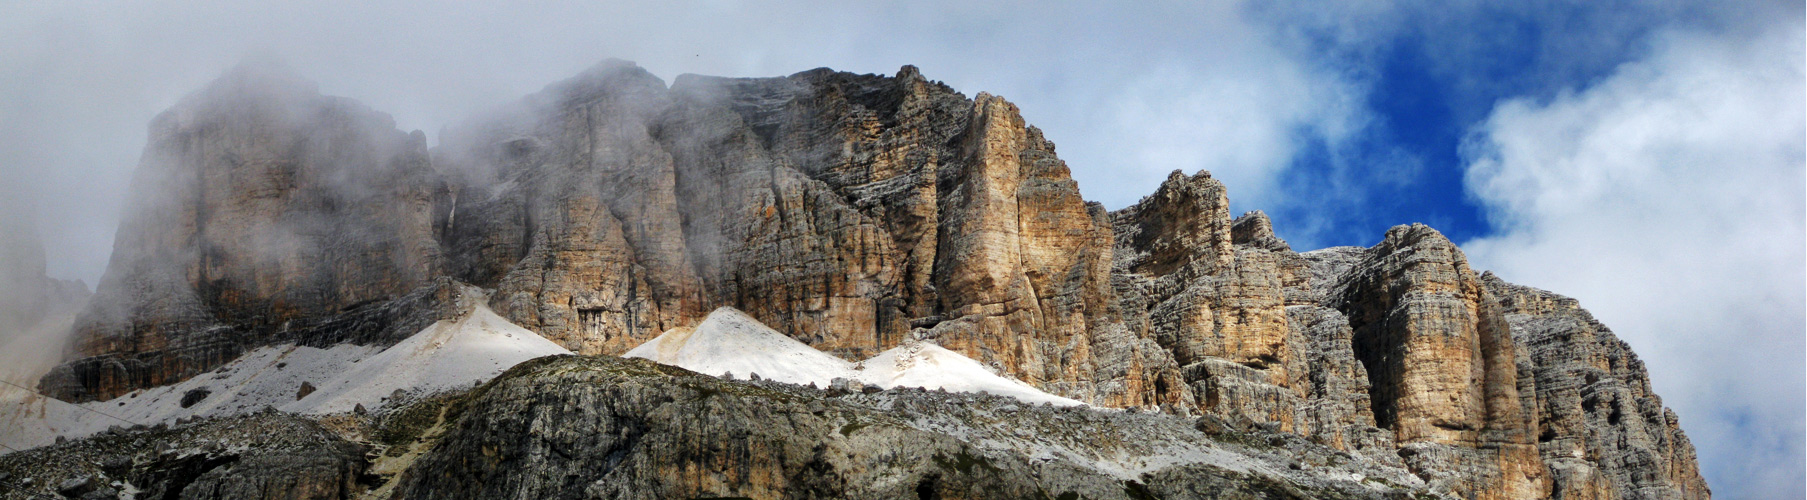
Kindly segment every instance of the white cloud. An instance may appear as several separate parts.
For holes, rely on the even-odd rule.
[[[1475,130],[1463,152],[1469,162],[1466,183],[1501,232],[1463,245],[1477,268],[1491,268],[1508,280],[1572,295],[1631,345],[1647,363],[1658,391],[1677,412],[1697,448],[1711,487],[1720,498],[1801,498],[1803,494],[1803,341],[1807,270],[1804,266],[1804,188],[1807,184],[1807,118],[1802,27],[1797,15],[1762,29],[1713,35],[1691,32],[1660,33],[1647,59],[1625,64],[1596,85],[1540,102],[1524,99],[1501,102]]]
[[[686,72],[732,76],[774,76],[824,66],[846,71],[888,73],[907,63],[967,94],[990,91],[1020,104],[1027,118],[1056,142],[1088,197],[1119,208],[1152,191],[1169,170],[1208,168],[1230,181],[1233,195],[1243,204],[1258,199],[1297,151],[1299,134],[1337,135],[1356,121],[1347,86],[1277,40],[1271,29],[1246,18],[1244,3],[1232,0],[1182,4],[1074,5],[963,3],[881,5],[816,2],[769,3],[723,0],[685,6],[609,4],[567,0],[533,4],[322,1],[251,6],[236,2],[153,2],[124,6],[85,2],[0,4],[0,133],[0,181],[27,183],[52,257],[51,274],[95,280],[106,262],[122,196],[151,117],[252,51],[278,54],[329,94],[348,96],[393,115],[403,129],[424,129],[430,137],[442,126],[577,73],[608,56],[634,60],[667,80]]]
[[[1238,203],[1261,206],[1279,202],[1275,185],[1280,173],[1291,165],[1310,137],[1338,143],[1347,138],[1359,119],[1352,91],[1332,74],[1317,71],[1287,58],[1274,47],[1260,46],[1259,62],[1238,57],[1220,64],[1185,65],[1172,62],[1144,68],[1112,97],[1102,111],[1108,114],[1092,137],[1102,143],[1091,149],[1113,157],[1095,159],[1119,170],[1095,179],[1081,179],[1082,185],[1103,187],[1102,191],[1117,194],[1105,202],[1115,208],[1151,192],[1167,171],[1207,169],[1227,184]]]

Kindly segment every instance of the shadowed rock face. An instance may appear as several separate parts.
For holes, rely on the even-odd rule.
[[[922,391],[826,392],[787,384],[726,381],[640,360],[566,356],[527,361],[453,406],[458,418],[400,478],[396,498],[873,498],[1246,498],[1250,499],[1383,498],[1440,498],[1402,470],[1337,460],[1330,449],[1277,434],[1217,432],[1216,437],[1257,443],[1252,445],[1225,445],[1176,416],[1023,405],[1015,399]],[[1088,462],[1093,459],[1147,464],[1146,471],[1113,475]],[[1157,457],[1166,449],[1202,450],[1163,464]],[[1311,468],[1287,466],[1290,461],[1315,464]]]
[[[671,86],[627,61],[611,61],[449,130],[429,156],[423,135],[398,132],[389,118],[344,99],[319,96],[307,82],[254,67],[239,68],[155,121],[112,265],[77,327],[76,357],[42,380],[45,391],[70,399],[103,398],[200,374],[254,347],[278,342],[388,344],[453,311],[457,281],[488,288],[493,310],[579,353],[620,354],[669,329],[693,325],[718,306],[734,306],[793,338],[848,359],[862,359],[911,338],[931,340],[1049,392],[1108,407],[1154,407],[1285,432],[1377,464],[1406,467],[1438,490],[1469,498],[1707,498],[1690,447],[1672,415],[1654,399],[1637,358],[1569,300],[1474,274],[1456,245],[1423,225],[1395,227],[1374,247],[1294,252],[1260,211],[1231,218],[1226,187],[1206,173],[1173,173],[1153,195],[1114,213],[1084,201],[1054,147],[1009,101],[983,93],[969,98],[906,67],[892,77],[814,70],[779,78],[679,77]],[[639,432],[630,421],[597,421],[597,429]],[[519,486],[472,483],[468,492]],[[653,471],[668,457],[647,455]]]
[[[1699,473],[1693,447],[1679,429],[1675,412],[1663,407],[1660,398],[1652,391],[1644,366],[1633,351],[1570,298],[1537,289],[1510,284],[1489,273],[1481,276],[1481,283],[1497,301],[1519,351],[1527,357],[1521,365],[1535,378],[1537,441],[1541,455],[1552,471],[1554,498],[1591,499],[1619,498],[1634,499],[1706,498],[1710,493]]]
[[[346,99],[320,96],[311,83],[270,67],[247,63],[154,119],[110,265],[91,303],[76,320],[74,353],[87,358],[57,370],[43,384],[48,393],[71,399],[111,398],[137,388],[175,382],[231,360],[245,349],[283,339],[312,343],[395,341],[386,321],[355,330],[302,331],[344,312],[375,307],[433,283],[442,266],[436,228],[448,190],[428,162],[424,134],[399,132],[389,117]]]

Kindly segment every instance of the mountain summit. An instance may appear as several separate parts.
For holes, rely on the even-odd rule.
[[[1084,199],[1052,143],[1007,100],[982,92],[970,98],[906,65],[893,77],[813,70],[777,78],[678,77],[671,86],[632,63],[613,60],[447,130],[429,151],[423,134],[398,131],[389,116],[254,67],[237,69],[155,120],[113,259],[93,299],[75,322],[74,355],[40,381],[45,394],[72,401],[108,401],[204,376],[252,351],[278,345],[391,347],[439,321],[459,319],[472,286],[496,315],[580,356],[529,361],[484,384],[376,412],[318,419],[346,446],[305,448],[322,472],[305,480],[329,499],[375,492],[407,498],[896,497],[1182,498],[1237,493],[1246,498],[1708,498],[1690,443],[1651,390],[1638,358],[1572,300],[1475,272],[1457,246],[1427,225],[1395,226],[1375,245],[1294,252],[1260,212],[1231,217],[1226,186],[1206,173],[1175,172],[1149,197],[1114,213]],[[181,456],[241,463],[211,472],[267,484],[271,449],[251,443]],[[190,476],[146,472],[177,463],[134,463],[106,476],[188,493]],[[264,414],[234,418],[306,436],[316,421]],[[348,452],[358,440],[394,434],[394,460]],[[624,353],[687,367],[776,380],[723,380],[617,356]],[[180,439],[200,439],[217,428],[190,423]],[[853,391],[845,381],[865,377],[874,389]],[[1033,405],[1072,400],[1088,407]]]

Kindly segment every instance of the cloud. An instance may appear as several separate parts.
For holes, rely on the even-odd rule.
[[[149,119],[250,53],[277,54],[328,94],[351,97],[395,116],[400,128],[425,130],[431,141],[441,127],[570,76],[610,56],[635,61],[669,81],[682,72],[730,76],[776,76],[823,66],[863,73],[890,73],[908,63],[970,95],[983,90],[1009,98],[1058,145],[1087,196],[1115,209],[1151,192],[1169,170],[1208,168],[1227,180],[1239,203],[1262,199],[1304,143],[1338,137],[1363,124],[1352,89],[1247,16],[1241,1],[1093,6],[1031,3],[853,4],[842,2],[698,2],[685,5],[636,5],[580,1],[455,3],[404,1],[360,2],[333,0],[256,5],[239,2],[151,2],[117,5],[89,2],[9,3],[0,7],[0,180],[27,185],[51,259],[51,275],[96,281],[107,260],[129,173],[135,167]]]
[[[0,5],[0,188],[13,187],[35,209],[52,276],[96,281],[107,262],[125,191],[152,117],[253,51],[278,54],[328,93],[356,98],[433,138],[439,128],[577,73],[609,56],[633,60],[669,81],[680,73],[769,77],[823,66],[864,73],[889,73],[906,63],[969,94],[985,90],[1009,98],[1059,146],[1086,196],[1117,209],[1151,192],[1170,169],[1209,169],[1226,181],[1238,206],[1267,209],[1297,248],[1380,236],[1367,228],[1402,223],[1385,205],[1425,195],[1414,179],[1450,170],[1394,146],[1369,107],[1388,50],[1416,43],[1463,126],[1485,117],[1468,148],[1468,187],[1503,232],[1469,243],[1473,259],[1511,279],[1579,297],[1645,355],[1661,392],[1678,408],[1723,499],[1743,490],[1800,498],[1802,284],[1801,43],[1800,3],[1673,0],[1614,2],[1146,2],[1099,6],[1018,2],[899,3],[703,1],[673,6],[562,0],[536,2],[310,1],[306,2],[8,2]],[[1702,35],[1738,31],[1751,17],[1789,21],[1750,37]]]
[[[1358,89],[1341,80],[1342,75],[1317,65],[1244,13],[1242,5],[1212,2],[1183,13],[1148,11],[1114,24],[1154,30],[1160,41],[1102,33],[1090,37],[1115,56],[1105,64],[1085,71],[1116,76],[1099,79],[1095,87],[1083,89],[1095,105],[1075,109],[1076,114],[1048,126],[1086,194],[1113,209],[1125,206],[1150,193],[1170,170],[1208,170],[1226,183],[1238,205],[1261,206],[1282,201],[1277,183],[1312,141],[1341,144],[1366,125]],[[1049,108],[1071,107],[1059,102],[1034,103]]]
[[[1505,279],[1574,296],[1635,349],[1647,363],[1657,390],[1677,412],[1699,452],[1704,473],[1718,498],[1799,498],[1803,496],[1804,308],[1807,298],[1803,186],[1807,186],[1807,110],[1802,25],[1797,14],[1752,29],[1723,31],[1675,30],[1655,34],[1648,57],[1622,65],[1597,84],[1544,99],[1523,98],[1500,102],[1464,146],[1469,193],[1483,204],[1500,233],[1463,244],[1477,268],[1492,268]]]
[[[1200,67],[1170,61],[1147,69],[1119,89],[1106,103],[1100,129],[1092,133],[1099,143],[1094,150],[1111,158],[1096,158],[1096,154],[1080,154],[1077,158],[1114,166],[1113,171],[1094,179],[1082,179],[1082,186],[1099,186],[1112,195],[1105,202],[1115,208],[1152,191],[1159,174],[1176,170],[1210,170],[1231,189],[1238,203],[1258,206],[1280,202],[1276,183],[1311,139],[1341,144],[1360,123],[1353,90],[1339,85],[1334,74],[1316,73],[1302,64],[1291,64],[1272,47],[1264,47],[1263,62],[1238,62]]]

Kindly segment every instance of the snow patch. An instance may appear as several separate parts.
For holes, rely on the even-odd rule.
[[[360,360],[351,369],[323,384],[316,384],[317,391],[300,400],[277,408],[286,411],[308,414],[327,414],[350,412],[360,403],[369,408],[397,390],[418,391],[432,393],[474,386],[490,379],[521,362],[544,356],[572,353],[563,347],[501,317],[480,302],[471,313],[456,321],[442,321],[384,351]]]
[[[858,364],[854,364],[818,350],[772,329],[740,311],[727,306],[717,309],[695,327],[673,329],[627,352],[624,357],[645,359],[712,375],[732,374],[736,378],[748,379],[755,373],[764,379],[825,387],[835,378],[845,378],[884,388],[909,387],[990,394],[1015,398],[1026,402],[1070,406],[1082,405],[1078,401],[1049,394],[1022,382],[998,375],[977,361],[928,342],[913,342],[891,349]]]
[[[852,364],[832,355],[824,353],[774,330],[736,309],[724,307],[715,310],[693,329],[673,329],[625,353],[624,357],[647,359],[712,375],[731,373],[743,379],[757,373],[762,378],[798,384],[814,384],[825,388],[833,378],[853,378]]]
[[[953,392],[983,393],[1014,398],[1031,403],[1047,403],[1059,406],[1078,406],[1081,402],[1047,393],[1025,383],[996,374],[977,361],[935,344],[920,341],[909,343],[883,352],[861,363],[860,379],[863,383],[885,387],[921,387],[927,389],[941,389]]]
[[[468,387],[488,380],[520,362],[548,355],[571,354],[568,350],[495,314],[475,295],[475,306],[460,319],[440,321],[387,349],[343,344],[324,349],[286,344],[255,349],[217,369],[175,384],[138,391],[110,400],[75,405],[21,390],[0,393],[0,424],[7,429],[0,437],[0,443],[19,449],[50,444],[58,436],[74,438],[97,434],[111,426],[154,425],[182,418],[225,416],[255,412],[267,406],[293,413],[319,415],[350,412],[360,404],[368,409],[380,408],[397,389],[413,393],[433,393]],[[207,394],[184,408],[185,396]],[[303,395],[303,383],[314,389]]]

